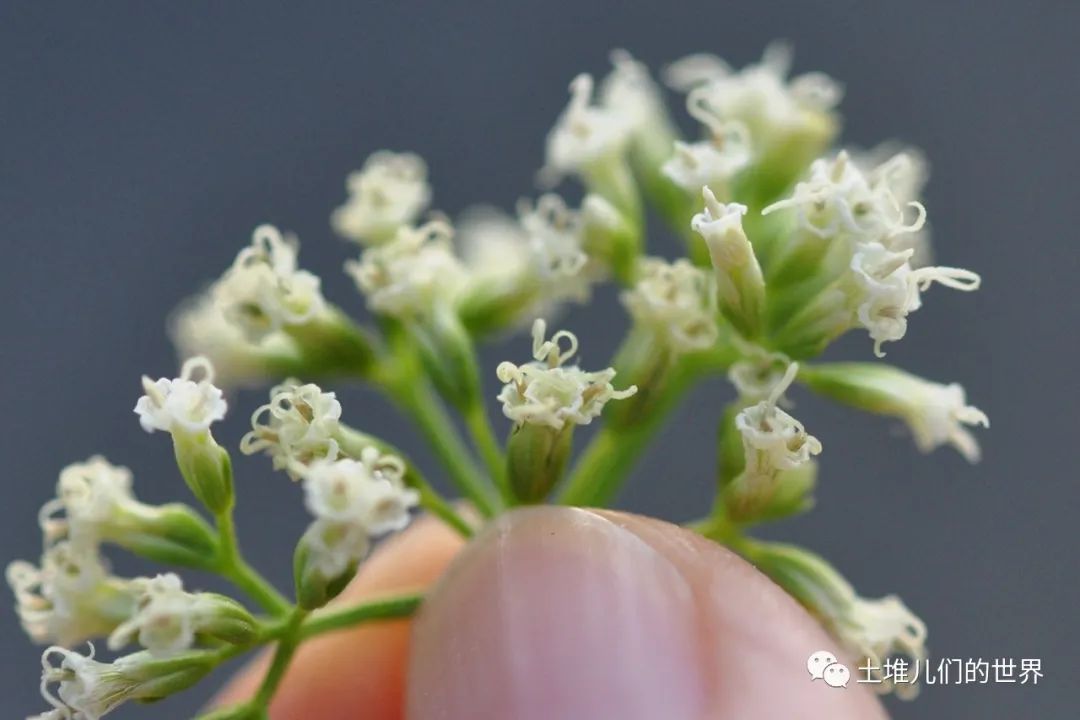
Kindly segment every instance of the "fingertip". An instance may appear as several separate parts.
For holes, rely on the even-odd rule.
[[[732,552],[679,527],[637,516],[568,508],[534,508],[516,511],[499,519],[457,560],[432,593],[415,625],[407,699],[408,716],[414,720],[473,720],[477,718],[564,719],[606,717],[635,718],[786,717],[874,718],[885,716],[878,701],[861,687],[838,690],[807,681],[805,660],[810,653],[833,645],[819,626],[779,588]]]

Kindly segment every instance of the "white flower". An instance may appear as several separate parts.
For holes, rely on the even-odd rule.
[[[534,205],[525,200],[518,203],[519,222],[525,233],[531,254],[531,264],[543,289],[542,294],[549,302],[559,302],[569,300],[584,302],[590,297],[591,286],[599,274],[583,248],[583,222],[580,214],[569,209],[560,196],[550,193],[541,196]]]
[[[380,454],[376,448],[368,447],[362,452],[360,460],[340,459],[335,461],[319,460],[309,466],[303,475],[307,509],[317,518],[342,523],[360,525],[371,536],[404,529],[410,519],[409,510],[419,502],[419,496],[415,490],[405,487],[403,482],[404,464],[398,457]]]
[[[792,363],[766,399],[739,412],[735,419],[735,426],[742,436],[746,460],[746,473],[751,476],[772,476],[776,471],[794,469],[810,461],[811,456],[821,453],[821,443],[814,437],[807,434],[802,424],[789,414],[777,407],[777,402],[793,381],[798,371],[798,363]]]
[[[596,372],[585,372],[576,366],[562,367],[577,352],[578,343],[576,336],[566,331],[559,331],[545,342],[546,324],[542,319],[537,319],[532,327],[534,361],[520,366],[505,361],[497,367],[497,376],[505,385],[497,398],[502,401],[504,414],[518,425],[528,423],[546,425],[558,431],[568,424],[589,424],[593,418],[598,417],[608,401],[629,397],[638,391],[634,385],[624,390],[615,390],[611,384],[616,372],[611,368]],[[565,350],[559,346],[563,340],[568,344]]]
[[[741,401],[754,403],[766,400],[780,383],[784,381],[791,360],[781,353],[771,353],[755,348],[741,359],[733,363],[729,369],[727,377],[735,387]],[[778,399],[777,404],[784,405],[782,394]]]
[[[580,74],[570,84],[571,101],[547,137],[546,167],[540,172],[550,182],[564,175],[580,173],[621,153],[629,140],[634,121],[614,109],[591,103],[593,92],[593,78],[586,74]]]
[[[856,296],[856,316],[860,325],[867,329],[874,342],[874,353],[879,357],[885,356],[880,346],[885,342],[896,341],[905,336],[907,327],[907,315],[921,307],[921,293],[935,282],[957,290],[969,292],[978,289],[982,281],[978,274],[964,269],[935,266],[913,269],[910,264],[913,248],[895,253],[879,243],[862,243],[853,253],[850,265],[853,280],[860,290]]]
[[[876,692],[883,693],[895,692],[898,697],[909,699],[918,694],[919,686],[914,683],[896,683],[881,671],[886,659],[901,656],[911,663],[922,663],[928,655],[925,646],[927,631],[924,622],[908,609],[898,596],[892,595],[877,599],[868,599],[854,596],[845,612],[830,623],[830,630],[855,658],[859,665],[872,667],[870,678],[881,682],[872,684]]]
[[[298,478],[304,466],[320,458],[337,459],[338,449],[334,436],[340,426],[341,406],[334,392],[324,392],[315,384],[300,384],[297,380],[289,379],[271,389],[269,403],[257,408],[252,417],[253,430],[242,438],[240,448],[242,452],[249,455],[264,450],[272,457],[274,468],[287,470],[294,480]]]
[[[119,650],[135,639],[155,657],[165,657],[177,654],[192,647],[204,613],[212,610],[199,595],[185,592],[180,578],[171,572],[151,578],[136,578],[130,582],[137,596],[137,610],[130,618],[118,626],[108,637],[108,647],[112,650]]]
[[[127,468],[112,465],[99,455],[95,455],[85,462],[72,464],[61,470],[57,487],[57,497],[44,505],[39,515],[39,521],[47,542],[66,536],[80,545],[91,546],[98,541],[102,529],[115,521],[120,514],[141,507],[132,494],[132,474]],[[64,517],[56,517],[61,510]]]
[[[662,167],[662,172],[677,185],[685,190],[695,193],[703,186],[710,185],[726,195],[733,177],[748,165],[750,156],[744,130],[738,124],[730,124],[709,140],[693,143],[676,141],[674,154]]]
[[[398,457],[381,454],[375,447],[366,447],[359,460],[341,459],[336,461],[318,460],[308,467],[304,476],[306,507],[316,518],[304,535],[302,542],[307,551],[307,563],[324,578],[339,577],[366,556],[371,546],[371,537],[403,529],[410,521],[410,509],[419,503],[419,494],[403,484],[404,464]]]
[[[297,350],[295,344],[288,336],[279,332],[266,334],[255,343],[233,322],[227,319],[212,290],[191,298],[180,305],[172,315],[168,324],[169,335],[181,359],[201,354],[211,360],[215,368],[217,381],[225,386],[256,382],[271,374],[272,367],[277,363],[295,360]]]
[[[618,115],[628,121],[631,131],[636,132],[664,117],[663,99],[646,66],[633,58],[627,50],[617,49],[612,51],[610,57],[613,69],[604,80],[600,88],[601,106]]]
[[[301,539],[301,543],[307,549],[307,562],[322,578],[333,579],[341,576],[367,556],[372,545],[370,537],[363,526],[353,522],[343,522],[322,518],[318,518],[311,523]]]
[[[347,180],[349,200],[332,214],[331,223],[339,234],[366,245],[381,244],[392,239],[400,227],[411,225],[430,202],[431,192],[427,179],[427,168],[423,160],[415,154],[380,151],[370,156],[360,171],[350,174]]]
[[[143,375],[142,383],[145,394],[139,398],[134,410],[139,416],[141,426],[148,432],[159,430],[172,433],[194,434],[205,433],[213,422],[224,419],[227,406],[221,390],[212,384],[214,377],[214,370],[209,360],[202,356],[191,358],[184,362],[179,378],[171,379],[162,378],[155,381]],[[200,371],[202,376],[197,382],[193,377]]]
[[[211,289],[214,300],[225,318],[241,330],[248,339],[256,341],[285,326],[306,324],[324,311],[325,303],[317,276],[297,268],[298,243],[294,237],[283,237],[278,229],[270,225],[261,225],[254,231],[251,245],[241,250],[232,266]]]
[[[881,242],[896,247],[900,236],[918,232],[925,224],[926,212],[921,203],[913,199],[902,199],[911,194],[910,178],[912,161],[902,153],[895,156],[868,173],[863,172],[844,150],[833,159],[820,158],[812,163],[807,179],[797,184],[792,197],[777,202],[762,210],[765,215],[790,207],[796,210],[799,226],[806,231],[824,239],[846,238],[856,242]],[[915,209],[916,217],[909,222],[905,222],[905,208]]]
[[[203,658],[162,661],[155,660],[149,653],[141,652],[122,657],[109,664],[95,660],[93,645],[86,656],[55,645],[46,649],[42,656],[41,695],[55,710],[43,717],[60,717],[66,720],[98,720],[126,702],[133,700],[150,701],[162,698],[189,686],[211,669]],[[57,685],[55,693],[49,688]]]
[[[64,717],[73,720],[97,720],[134,697],[134,684],[113,664],[100,662],[93,659],[94,654],[92,645],[88,657],[69,650],[55,646],[49,648],[43,653],[41,691],[44,698]],[[48,688],[51,684],[59,685],[55,696]],[[53,666],[54,659],[59,659],[59,665]],[[115,665],[121,664],[125,659],[121,658]]]
[[[918,448],[924,453],[946,444],[952,445],[970,462],[976,462],[980,457],[980,449],[973,435],[963,425],[989,427],[989,420],[986,414],[977,408],[966,403],[966,396],[963,387],[957,383],[943,385],[925,383],[920,386],[918,394],[908,398],[909,409],[906,418]]]
[[[785,45],[773,44],[767,48],[761,62],[734,73],[721,59],[696,54],[671,65],[666,72],[667,83],[676,89],[690,92],[689,106],[704,101],[721,119],[738,121],[749,130],[755,155],[780,147],[785,140],[794,137],[812,138],[815,144],[828,139],[834,133],[836,122],[831,113],[843,94],[840,86],[830,78],[820,73],[808,73],[787,81],[791,63],[791,49]]]
[[[709,349],[718,339],[716,290],[712,275],[682,258],[670,263],[658,258],[645,258],[639,262],[639,277],[633,289],[622,293],[620,298],[636,323],[652,328],[664,338],[671,349],[677,353]]]
[[[68,646],[111,632],[134,608],[134,594],[129,582],[109,575],[95,546],[78,545],[63,540],[46,549],[39,568],[30,563],[19,561],[8,564],[6,578],[16,597],[16,608],[22,627],[33,641],[40,644],[53,642]]]
[[[443,221],[433,221],[417,228],[402,227],[392,241],[384,245],[367,249],[359,262],[351,261],[346,263],[346,270],[366,297],[368,306],[373,312],[402,319],[431,313],[437,304],[456,304],[467,283],[467,273],[461,262],[453,253],[450,241],[454,230]]]
[[[928,163],[923,152],[917,148],[887,142],[867,151],[849,151],[850,161],[866,175],[871,185],[887,187],[898,207],[908,208],[921,204],[922,193],[929,177]],[[894,234],[882,240],[890,250],[899,251],[910,249],[915,250],[910,263],[915,267],[926,265],[932,261],[929,224],[925,223],[917,229]]]

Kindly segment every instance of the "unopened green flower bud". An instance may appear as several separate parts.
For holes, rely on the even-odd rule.
[[[754,337],[761,332],[764,309],[765,285],[761,269],[749,240],[743,230],[741,218],[748,208],[734,203],[726,205],[719,202],[709,188],[702,189],[705,202],[705,209],[693,218],[691,227],[703,237],[707,245],[717,281],[719,304],[724,315],[740,333],[747,337]]]
[[[525,503],[534,503],[543,501],[557,482],[561,479],[570,455],[572,445],[573,425],[567,424],[558,430],[548,425],[526,424],[515,426],[510,436],[507,447],[507,476],[515,497]]]
[[[196,497],[214,514],[220,514],[230,509],[234,501],[234,494],[231,461],[228,452],[215,441],[208,431],[199,435],[174,434],[174,448],[177,465],[188,486]]]
[[[204,567],[214,562],[218,548],[217,535],[204,519],[191,508],[180,503],[173,503],[161,506],[141,505],[127,509],[117,515],[114,522],[101,537],[142,557],[165,564],[193,567]]]

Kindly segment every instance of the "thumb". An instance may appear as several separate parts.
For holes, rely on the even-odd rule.
[[[873,695],[854,682],[844,689],[810,682],[805,661],[813,651],[837,648],[813,619],[773,583],[728,550],[675,526],[638,516],[551,507],[516,511],[499,519],[459,557],[425,603],[414,627],[407,693],[407,716],[412,720],[569,720],[607,718],[626,720],[805,717],[882,718],[886,715]]]

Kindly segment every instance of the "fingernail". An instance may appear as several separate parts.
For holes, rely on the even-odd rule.
[[[472,720],[497,719],[536,720],[697,718],[705,714],[707,695],[696,629],[697,610],[691,586],[677,568],[639,537],[591,511],[539,508],[511,513],[495,523],[467,551],[430,598],[415,627],[409,681],[408,716],[414,720]]]

